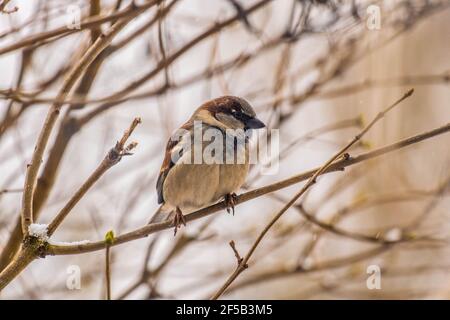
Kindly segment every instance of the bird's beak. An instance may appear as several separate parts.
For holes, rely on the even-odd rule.
[[[260,120],[256,118],[250,118],[245,124],[246,129],[257,129],[265,127],[265,124]]]

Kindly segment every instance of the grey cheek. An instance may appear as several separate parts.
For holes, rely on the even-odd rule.
[[[221,113],[216,115],[217,119],[229,127],[234,128],[244,128],[244,124],[240,121],[235,118],[231,115]]]
[[[233,117],[231,117],[231,121],[233,122],[233,127],[239,128],[243,129],[245,126],[245,124],[241,121]]]

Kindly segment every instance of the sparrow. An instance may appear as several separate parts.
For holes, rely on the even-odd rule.
[[[251,130],[265,127],[264,123],[256,117],[255,111],[247,101],[235,96],[222,96],[202,104],[193,114],[172,136],[167,143],[164,158],[156,184],[158,202],[161,206],[150,221],[150,223],[161,221],[163,215],[167,220],[170,215],[173,215],[174,236],[181,224],[186,225],[184,215],[213,204],[223,199],[226,203],[228,212],[232,211],[234,216],[234,206],[237,198],[236,193],[244,183],[249,170],[249,141]],[[196,158],[196,146],[201,146],[200,159]],[[199,141],[196,137],[196,129],[203,139]],[[210,148],[213,142],[215,148]]]

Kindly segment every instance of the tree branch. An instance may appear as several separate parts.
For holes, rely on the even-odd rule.
[[[275,216],[263,230],[257,238],[248,252],[236,268],[235,270],[229,277],[224,284],[212,297],[213,300],[218,299],[238,276],[245,270],[249,260],[264,237],[272,227],[281,217],[312,185],[316,183],[316,178],[327,170],[332,165],[334,161],[343,156],[345,160],[349,155],[344,153],[349,149],[380,120],[390,111],[404,100],[412,95],[414,89],[411,89],[391,105],[382,111],[357,135],[345,146],[332,157],[310,177],[306,184],[301,189]]]
[[[132,142],[127,147],[125,144],[137,125],[142,122],[140,118],[135,118],[128,129],[124,134],[119,142],[111,149],[97,168],[82,185],[63,208],[59,212],[49,225],[47,234],[51,237],[58,227],[74,207],[100,178],[105,172],[118,163],[119,163],[124,155],[129,155],[131,150],[136,147],[137,143]]]
[[[23,243],[17,255],[12,261],[0,274],[0,291],[14,279],[31,262],[38,257],[43,257],[49,245],[48,238],[52,234],[74,206],[82,197],[99,177],[104,173],[97,169],[82,186],[69,201],[68,203],[58,214],[47,229],[45,236],[41,236],[32,235],[27,231],[24,235]],[[101,169],[107,165],[112,166],[120,161],[124,155],[129,155],[131,150],[138,144],[133,142],[126,146],[124,146],[136,126],[140,123],[140,119],[136,118],[125,132],[120,140],[116,143],[115,147],[111,149],[106,157],[101,163],[105,166],[100,165]],[[113,242],[108,237],[103,241],[107,246],[111,246]]]
[[[357,164],[364,161],[376,158],[383,155],[406,147],[445,133],[450,132],[450,123],[440,127],[405,139],[384,147],[353,157],[345,158],[335,162],[326,169],[322,174],[339,171],[341,171],[347,167]],[[236,205],[249,201],[269,193],[277,191],[306,180],[314,175],[320,168],[314,169],[264,187],[258,188],[242,194],[237,197]],[[58,245],[49,245],[45,254],[52,255],[60,255],[81,254],[87,252],[97,251],[105,248],[105,241],[97,241],[84,244],[62,246]],[[114,245],[122,244],[127,242],[146,237],[151,234],[174,227],[171,221],[164,221],[166,222],[150,224],[132,231],[116,237]],[[187,222],[199,219],[221,210],[226,209],[226,205],[223,201],[189,214],[185,216]]]
[[[133,18],[147,9],[157,4],[159,0],[152,0],[141,5],[136,5],[133,0],[132,5],[131,5],[123,10],[106,16],[98,16],[92,17],[81,23],[79,29],[70,29],[65,26],[60,27],[50,31],[42,32],[36,35],[32,35],[22,40],[10,45],[0,48],[0,55],[7,53],[26,47],[31,46],[43,41],[47,41],[54,38],[59,39],[58,36],[64,36],[90,28],[95,28],[104,23],[117,20],[122,18],[126,20]]]
[[[24,194],[22,200],[22,210],[21,214],[22,220],[22,229],[23,235],[27,233],[28,227],[33,221],[33,195],[40,166],[41,166],[42,158],[50,136],[60,112],[60,110],[63,104],[58,102],[52,105],[48,113],[36,143],[31,163],[27,169],[24,187]],[[66,98],[78,79],[94,60],[112,40],[117,33],[132,19],[130,18],[117,21],[110,29],[108,33],[97,39],[80,60],[70,71],[59,92],[57,100],[62,101]]]

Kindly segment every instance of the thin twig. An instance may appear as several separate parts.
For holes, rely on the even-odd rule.
[[[0,48],[0,55],[10,52],[42,42],[55,39],[59,39],[60,36],[65,36],[85,30],[85,29],[94,28],[102,24],[119,19],[123,19],[128,20],[143,12],[149,8],[157,4],[159,0],[152,0],[138,6],[133,0],[132,4],[123,10],[108,15],[91,17],[80,23],[80,29],[76,28],[70,29],[65,26],[59,27],[53,30],[42,32],[38,34],[29,36],[10,45]]]
[[[135,118],[130,125],[130,127],[126,130],[121,138],[111,150],[107,154],[103,160],[93,173],[89,177],[75,193],[63,208],[62,208],[49,225],[47,235],[51,236],[74,207],[83,197],[88,191],[100,178],[104,173],[118,163],[119,163],[123,156],[130,155],[130,151],[137,146],[137,142],[132,142],[126,146],[125,144],[136,127],[141,122],[141,118]]]
[[[105,268],[106,288],[106,296],[107,300],[111,300],[111,271],[110,250],[112,243],[113,245],[114,239],[114,232],[111,230],[106,233],[105,238],[106,245],[105,252]]]
[[[238,251],[235,246],[235,243],[232,239],[229,243],[229,244],[233,251],[235,255],[237,262],[238,265],[240,265],[243,259],[240,255]],[[248,267],[246,264],[244,267]]]
[[[411,89],[391,105],[384,110],[377,114],[375,118],[357,135],[345,146],[332,157],[318,170],[311,176],[307,182],[293,198],[282,208],[262,231],[257,238],[244,258],[234,271],[228,278],[222,286],[212,297],[213,300],[218,299],[238,276],[247,268],[243,266],[247,265],[249,260],[262,240],[271,228],[292,205],[316,182],[316,178],[327,170],[337,159],[341,157],[366,133],[381,119],[392,109],[404,100],[412,95],[414,89]]]
[[[159,14],[158,25],[158,40],[159,46],[162,56],[162,61],[164,65],[164,70],[165,84],[166,86],[170,86],[169,73],[168,66],[166,63],[166,58],[167,60],[165,45],[163,37],[163,20],[164,16],[163,14]],[[158,11],[159,13],[164,11],[165,4],[164,0],[162,0],[159,5],[158,7]]]
[[[341,171],[345,168],[383,155],[406,147],[444,133],[450,132],[450,123],[446,125],[435,129],[397,142],[392,144],[360,155],[355,157],[344,158],[332,164],[323,174],[332,172]],[[277,191],[306,180],[312,176],[320,169],[317,168],[292,177],[266,186],[249,191],[238,196],[236,205],[246,202],[272,192]],[[122,244],[127,242],[146,237],[151,234],[164,230],[173,228],[173,221],[164,221],[166,222],[149,224],[143,227],[134,230],[116,237],[114,245]],[[105,242],[102,240],[79,245],[69,245],[65,246],[55,245],[49,245],[45,254],[52,255],[60,255],[79,254],[105,249]],[[199,219],[212,214],[218,211],[226,209],[226,205],[223,201],[189,214],[185,216],[187,222]]]
[[[23,192],[23,189],[19,188],[15,189],[4,189],[0,190],[0,196],[4,194],[11,193],[9,194],[14,193],[19,193]]]
[[[0,14],[10,14],[18,11],[18,7],[16,6],[10,9],[6,9],[7,4],[11,1],[9,0],[3,0],[0,4]]]
[[[22,220],[22,231],[24,235],[28,232],[28,227],[33,221],[33,196],[36,183],[37,177],[44,153],[51,133],[54,127],[62,106],[62,103],[54,103],[51,107],[48,113],[36,143],[31,163],[27,169],[24,187],[24,192],[22,202],[22,210],[21,214]],[[77,81],[83,73],[95,59],[109,44],[112,40],[131,19],[123,19],[115,23],[106,34],[98,38],[74,67],[70,71],[59,92],[57,100],[62,101],[66,98]]]
[[[108,244],[107,246],[106,244],[105,255],[105,266],[106,286],[106,298],[107,300],[111,300],[111,279],[110,260],[110,250],[111,246]]]
[[[80,188],[59,213],[47,228],[47,238],[50,237],[75,205],[106,170],[120,161],[123,156],[130,155],[130,151],[137,146],[137,142],[132,142],[126,146],[127,140],[137,125],[141,122],[140,118],[135,118],[129,128],[124,133],[121,139],[116,143],[115,147],[110,150],[100,166],[88,179]],[[30,236],[27,231],[23,240],[23,244],[17,255],[12,261],[0,274],[0,291],[7,285],[30,263],[39,256],[43,256],[48,246],[47,239],[42,239],[34,236]],[[108,242],[104,240],[104,245],[112,246],[114,242]]]

